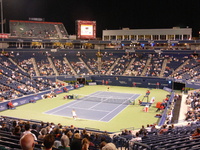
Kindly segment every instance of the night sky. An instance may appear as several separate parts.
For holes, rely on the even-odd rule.
[[[193,29],[193,36],[198,36],[200,29],[200,0],[3,0],[4,17],[7,21],[7,24],[9,20],[28,20],[29,17],[45,18],[45,21],[56,22],[63,22],[69,34],[75,34],[75,20],[93,20],[97,22],[97,37],[101,37],[102,30],[109,29],[116,29],[127,28],[136,29],[159,28],[171,28],[177,26],[182,27],[186,27],[188,26]]]

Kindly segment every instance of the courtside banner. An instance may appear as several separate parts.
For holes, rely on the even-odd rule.
[[[17,99],[11,100],[14,106],[18,106],[29,103],[34,100],[35,101],[42,99],[42,95],[47,94],[51,92],[52,92],[52,90],[50,90],[43,92],[34,94],[24,97],[19,98]],[[0,104],[0,111],[3,111],[8,109],[7,103],[8,105],[9,100],[6,101],[1,103]],[[57,94],[63,93],[65,91],[63,90],[65,87],[61,87],[63,88],[58,88],[53,90],[54,93],[55,92]],[[72,86],[66,86],[67,89],[70,90],[74,90],[74,87]],[[82,85],[81,83],[79,86],[80,89],[80,87],[84,87],[83,83]]]
[[[89,82],[89,85],[97,85],[97,83],[95,82]]]

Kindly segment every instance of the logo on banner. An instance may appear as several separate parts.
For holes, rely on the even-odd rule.
[[[26,102],[26,100],[22,100],[18,103],[23,104],[27,103]]]
[[[0,110],[5,110],[6,108],[6,107],[1,105],[0,108]]]
[[[38,96],[33,98],[35,99],[33,100],[38,100],[42,98]]]
[[[19,104],[16,102],[12,104],[15,106],[17,106]]]
[[[127,82],[125,81],[119,81],[120,84],[127,84]]]

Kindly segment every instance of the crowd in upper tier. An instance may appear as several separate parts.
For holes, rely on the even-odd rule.
[[[58,75],[90,75],[94,74],[113,75],[141,76],[146,77],[172,77],[176,79],[198,80],[200,75],[199,70],[200,66],[197,58],[192,57],[187,55],[172,55],[150,54],[143,54],[121,53],[107,53],[109,52],[102,53],[101,59],[97,59],[96,52],[85,53],[77,55],[76,53],[63,53],[59,54],[53,53],[41,53],[39,52],[25,58],[20,56],[20,54],[15,56],[13,59],[15,62],[33,76],[35,76],[37,69],[41,76],[49,76],[57,74]],[[35,62],[37,65],[36,67],[32,67]],[[34,57],[36,59],[30,59]],[[52,61],[53,63],[49,62]]]
[[[67,38],[68,36],[68,34],[63,24],[62,23],[44,22],[40,22],[26,21],[22,21],[12,20],[10,23],[10,32],[12,37],[16,37],[31,38],[39,38],[54,39]]]

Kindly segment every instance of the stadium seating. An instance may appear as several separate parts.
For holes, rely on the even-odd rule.
[[[10,86],[13,90],[20,92],[16,95],[21,96],[21,94],[29,94],[34,93],[35,90],[40,90],[38,91],[49,89],[49,83],[42,83],[37,80],[37,78],[33,80],[30,78],[37,76],[45,76],[66,75],[93,75],[100,74],[117,75],[136,76],[140,76],[159,77],[163,68],[162,66],[164,59],[168,60],[167,66],[164,71],[164,76],[167,77],[173,76],[177,80],[181,75],[181,79],[189,80],[198,82],[199,78],[199,63],[194,59],[188,59],[187,55],[169,55],[158,57],[153,57],[149,59],[148,55],[143,54],[143,56],[132,55],[128,55],[124,53],[110,53],[106,52],[102,54],[101,69],[100,71],[98,67],[99,67],[95,51],[89,52],[81,52],[78,57],[77,52],[69,52],[71,51],[56,53],[48,52],[23,52],[19,52],[11,53],[9,57],[1,56],[0,67],[1,72],[2,80],[0,81],[3,86],[7,86],[7,82],[11,82]],[[17,88],[22,86],[24,90],[28,89],[29,93],[22,90]],[[150,60],[148,66],[147,64],[147,60]],[[187,63],[183,64],[187,59],[188,61]],[[172,73],[176,70],[176,74]],[[8,81],[12,79],[12,82]]]
[[[114,67],[112,70],[113,70],[112,73],[114,75],[123,75],[125,71],[125,70],[134,56],[135,55],[123,55],[118,62]]]
[[[189,60],[187,64],[174,75],[174,78],[180,79],[184,79],[188,80],[194,78],[194,77],[199,75],[200,73],[199,74],[200,67],[198,63],[195,59],[190,59],[192,60]]]
[[[147,58],[142,58],[142,59],[138,57],[136,57],[134,62],[133,63],[130,67],[130,69],[126,70],[125,75],[132,76],[141,76],[144,68],[145,68],[146,62],[147,62]]]
[[[37,68],[40,76],[50,76],[58,74],[59,75],[92,75],[99,74],[116,75],[137,76],[158,77],[162,77],[161,72],[165,72],[163,74],[164,77],[173,77],[177,79],[193,80],[198,81],[199,73],[199,63],[194,59],[189,59],[185,55],[177,56],[175,55],[171,57],[170,55],[159,57],[155,57],[149,58],[148,55],[142,54],[144,55],[139,57],[132,55],[127,55],[123,53],[106,53],[102,55],[101,62],[101,70],[98,70],[98,66],[99,67],[96,55],[96,52],[82,52],[78,57],[77,53],[65,52],[55,53],[47,52],[34,52],[36,53],[28,52],[19,52],[15,53],[13,58],[11,58],[16,64],[16,65],[5,57],[2,59],[7,59],[5,62],[9,64],[9,68],[13,70],[17,65],[23,68],[16,71],[26,76],[36,76]],[[164,59],[168,60],[165,68],[163,68]],[[187,64],[183,64],[186,60],[190,60]],[[33,67],[35,62],[37,65],[37,67]],[[53,64],[48,60],[52,60]],[[69,64],[64,60],[68,60]],[[190,69],[190,72],[186,71]],[[5,64],[0,63],[4,66]],[[21,70],[24,69],[24,71]]]
[[[75,71],[77,75],[89,75],[89,69],[88,71],[84,63],[81,61],[80,60],[77,56],[77,54],[70,54],[72,55],[67,55],[67,58],[72,67]]]
[[[10,30],[11,36],[15,37],[30,38],[39,38],[56,39],[66,39],[68,38],[68,34],[63,24],[58,22],[47,22],[29,21],[11,20],[10,21]]]
[[[180,75],[182,79],[190,80],[199,76],[199,63],[197,63],[195,59],[189,59],[183,55],[179,55],[156,57],[149,58],[145,53],[141,58],[135,55],[128,55],[125,53],[105,53],[102,57],[102,63],[101,70],[98,72],[98,63],[96,57],[96,52],[82,53],[78,56],[76,52],[61,52],[57,53],[49,52],[19,52],[11,54],[9,57],[1,55],[0,68],[0,83],[1,91],[0,96],[7,100],[35,93],[35,91],[43,91],[48,89],[55,84],[50,81],[42,78],[44,76],[55,76],[57,71],[59,75],[74,75],[72,67],[77,75],[90,75],[91,73],[88,68],[92,69],[93,74],[105,74],[114,75],[141,76],[144,71],[144,76],[153,77],[158,77],[161,73],[163,64],[165,59],[168,60],[164,75],[166,77],[173,76],[176,80]],[[191,124],[191,126],[177,126],[172,129],[168,127],[166,132],[160,134],[161,129],[157,128],[156,130],[147,132],[148,139],[143,139],[134,143],[132,149],[194,149],[199,149],[199,138],[190,138],[196,129],[200,127],[200,123],[196,122]],[[95,133],[89,136],[94,145],[91,149],[95,150],[99,148],[102,138],[108,142],[112,142],[119,148],[123,147],[127,149],[130,148],[130,140],[136,136],[131,132],[125,135],[120,134],[112,137],[104,133],[97,136]],[[19,143],[19,139],[12,135],[10,131],[2,131],[2,127],[0,130],[0,146],[20,149]],[[1,126],[4,122],[9,129],[12,123],[12,119],[1,119],[0,124]],[[195,110],[199,106],[196,102],[200,99],[196,99],[191,103],[191,107]],[[170,101],[166,108],[173,111],[174,101]],[[168,111],[163,111],[167,114],[163,118],[164,123],[171,123],[166,121]],[[31,78],[36,76],[38,69],[40,76],[40,78]],[[36,148],[40,149],[42,145],[38,144]],[[66,64],[65,58],[70,62]],[[172,74],[175,70],[178,74]],[[140,138],[145,135],[140,134]],[[183,62],[188,61],[188,64]],[[54,63],[52,65],[50,60]],[[35,62],[36,67],[33,66]],[[129,63],[133,60],[132,64]],[[149,61],[148,65],[145,64]],[[188,72],[189,69],[192,72]],[[198,72],[195,75],[194,72]],[[32,60],[33,57],[35,61]]]
[[[97,59],[96,52],[91,52],[86,54],[84,54],[86,55],[82,57],[82,58],[86,65],[90,68],[94,75],[95,74],[99,74],[98,68],[98,64]]]

